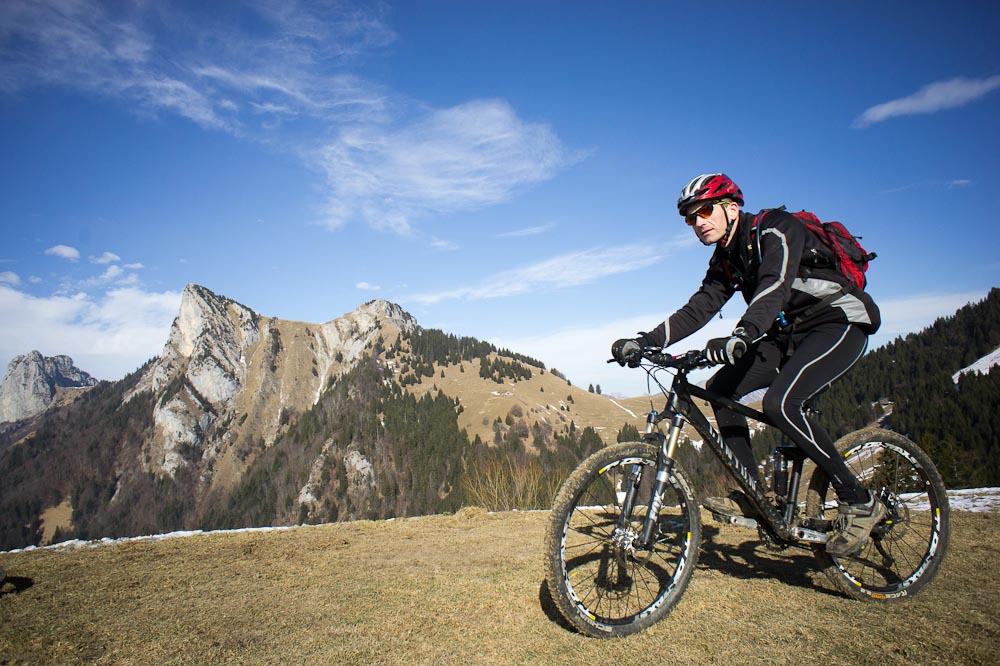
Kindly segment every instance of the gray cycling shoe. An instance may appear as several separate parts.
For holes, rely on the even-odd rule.
[[[834,534],[826,544],[826,553],[835,557],[844,557],[857,555],[864,551],[870,543],[870,535],[873,528],[887,516],[887,508],[869,492],[869,501],[861,504],[849,504],[841,502],[838,508],[838,516],[834,522]]]
[[[746,517],[755,518],[759,515],[757,511],[753,506],[749,499],[743,492],[737,490],[732,492],[726,498],[718,497],[708,497],[703,500],[703,507],[714,514],[731,517]]]

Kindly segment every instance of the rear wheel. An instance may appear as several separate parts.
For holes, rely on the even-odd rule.
[[[827,554],[823,545],[816,545],[815,552],[818,562],[836,588],[852,598],[883,601],[905,599],[917,592],[934,577],[945,555],[949,537],[949,506],[945,487],[932,461],[915,443],[893,431],[877,428],[868,428],[845,436],[836,444],[848,467],[867,488],[887,506],[889,516],[872,530],[872,544],[856,557],[834,557]],[[837,501],[825,472],[817,467],[810,480],[805,513],[818,529],[829,529],[837,513]]]
[[[612,445],[590,456],[566,479],[554,502],[545,540],[545,570],[548,587],[561,612],[580,632],[597,637],[623,636],[644,630],[666,616],[683,595],[696,564],[700,540],[700,512],[692,487],[681,470],[675,467],[668,479],[651,546],[646,548],[637,543],[650,502],[651,490],[656,474],[656,447],[635,442]],[[631,512],[623,507],[629,486],[637,488]]]

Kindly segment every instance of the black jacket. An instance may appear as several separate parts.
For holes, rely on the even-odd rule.
[[[830,253],[820,240],[797,219],[783,210],[775,209],[766,213],[760,221],[758,230],[753,230],[754,213],[741,212],[736,236],[726,249],[717,245],[701,287],[685,305],[646,335],[649,342],[665,347],[684,338],[703,327],[738,290],[749,305],[738,323],[752,339],[776,330],[780,313],[789,324],[795,322],[795,331],[803,331],[820,324],[832,322],[854,323],[870,334],[876,332],[881,323],[879,309],[866,292],[853,286],[837,269],[816,267],[818,260],[831,258]],[[839,296],[818,309],[814,307],[828,297],[839,292]]]

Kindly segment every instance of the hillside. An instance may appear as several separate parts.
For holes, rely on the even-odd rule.
[[[58,401],[36,416],[3,426],[0,439],[0,549],[75,538],[114,537],[176,530],[409,516],[457,510],[483,483],[512,485],[526,468],[545,478],[520,495],[511,494],[512,506],[535,509],[549,503],[554,486],[589,451],[615,439],[624,425],[639,426],[649,402],[620,403],[577,387],[546,369],[542,362],[472,339],[423,328],[399,306],[377,299],[321,325],[270,318],[199,285],[188,285],[161,354],[119,382],[103,382],[74,401]],[[498,472],[498,461],[511,462]]]
[[[947,486],[955,488],[1000,485],[1000,373],[993,370],[988,358],[1000,345],[1000,288],[993,288],[983,301],[965,306],[951,316],[941,318],[922,331],[896,340],[865,355],[849,373],[815,402],[825,423],[833,424],[832,432],[837,436],[871,421],[879,410],[876,405],[891,403],[890,426],[918,443],[936,462]],[[987,373],[967,372],[956,377],[956,372],[973,365]]]
[[[489,514],[469,508],[455,514],[381,522],[353,522],[265,532],[214,534],[159,541],[143,541],[68,550],[42,550],[0,555],[0,565],[11,576],[0,597],[0,661],[13,663],[216,664],[645,664],[658,661],[685,664],[850,664],[855,665],[994,664],[1000,637],[996,600],[1000,592],[994,564],[1000,556],[1000,515],[953,511],[952,543],[939,576],[913,600],[897,605],[873,605],[834,595],[806,552],[793,550],[778,555],[754,546],[756,533],[705,521],[703,550],[692,583],[674,613],[648,631],[626,639],[603,641],[581,637],[564,626],[543,584],[541,543],[547,512]]]

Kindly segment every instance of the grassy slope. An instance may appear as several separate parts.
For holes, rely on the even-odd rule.
[[[645,430],[645,417],[651,406],[650,399],[638,397],[622,399],[591,393],[586,389],[570,384],[547,371],[543,373],[532,367],[532,379],[514,382],[508,379],[503,385],[479,377],[480,361],[476,359],[470,362],[445,366],[434,365],[434,377],[423,377],[420,383],[409,388],[418,396],[437,388],[449,396],[460,396],[464,410],[459,417],[459,427],[467,430],[471,439],[478,434],[487,444],[493,441],[493,421],[497,418],[504,419],[514,405],[521,407],[526,423],[547,422],[556,432],[565,429],[572,420],[580,430],[589,425],[600,435],[605,443],[616,442],[619,431],[625,423],[630,423],[641,432]],[[652,399],[652,406],[661,410],[665,399],[659,394]],[[459,369],[464,364],[464,373]]]
[[[672,615],[644,634],[620,641],[589,640],[564,628],[542,584],[541,543],[547,512],[490,515],[467,508],[457,514],[376,523],[362,522],[298,528],[280,532],[218,534],[156,542],[134,542],[62,552],[50,550],[0,555],[0,566],[10,576],[0,596],[0,663],[235,663],[646,664],[664,660],[680,663],[821,663],[846,664],[994,663],[1000,641],[1000,583],[995,574],[1000,552],[1000,515],[955,512],[949,557],[935,582],[909,603],[884,606],[854,602],[834,594],[802,550],[774,555],[753,547],[754,532],[712,524],[707,514],[702,559],[688,592]]]

